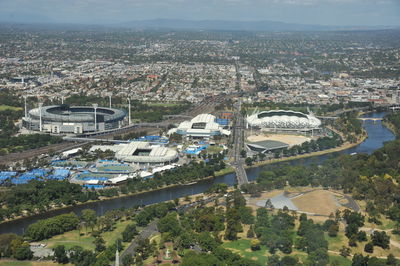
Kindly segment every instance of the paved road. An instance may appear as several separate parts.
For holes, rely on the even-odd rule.
[[[134,256],[135,252],[135,248],[138,246],[137,241],[142,238],[143,239],[149,238],[153,235],[157,233],[158,233],[157,224],[158,220],[154,220],[146,227],[140,231],[139,235],[131,242],[129,246],[120,256],[120,265],[122,265],[122,258],[125,256]],[[200,204],[207,204],[214,201],[216,199],[220,197],[216,196],[213,196],[215,197],[210,197],[206,199],[191,203],[179,206],[177,210],[178,212],[181,211],[185,212],[191,208],[196,206]]]
[[[139,239],[147,239],[151,237],[153,235],[157,233],[158,233],[157,224],[157,220],[153,220],[148,226],[141,230],[138,236],[133,240],[129,246],[120,256],[120,265],[122,265],[122,258],[125,256],[134,256],[135,250],[135,249],[138,245],[138,243],[137,243]]]

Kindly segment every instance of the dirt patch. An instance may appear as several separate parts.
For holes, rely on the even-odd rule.
[[[282,142],[289,145],[289,146],[298,145],[311,140],[309,137],[307,137],[299,135],[295,135],[275,134],[262,134],[258,135],[251,135],[246,139],[250,142],[256,142],[269,140]]]
[[[258,201],[270,198],[272,198],[284,192],[283,190],[272,190],[270,191],[261,193],[261,196],[259,197],[252,197],[246,196],[247,204],[251,206],[258,207],[256,204]]]
[[[336,202],[334,198],[335,197],[334,193],[326,190],[318,190],[303,194],[305,195],[300,195],[292,199],[292,202],[298,207],[300,211],[318,214],[325,215],[329,215],[339,209]]]

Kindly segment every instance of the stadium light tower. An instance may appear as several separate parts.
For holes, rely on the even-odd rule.
[[[92,105],[94,109],[94,115],[95,129],[95,133],[97,130],[97,110],[98,104],[92,104]]]
[[[42,109],[43,103],[39,103],[39,129],[41,133],[42,131]]]
[[[28,117],[27,112],[27,95],[24,95],[24,110],[25,118],[27,118]]]
[[[64,104],[64,97],[65,96],[61,95],[61,103]]]
[[[129,97],[128,99],[128,125],[132,124],[131,123],[131,101]]]
[[[112,105],[112,94],[109,94],[109,106],[111,109]]]

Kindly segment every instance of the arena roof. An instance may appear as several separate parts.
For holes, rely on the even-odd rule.
[[[289,110],[274,110],[272,111],[263,111],[252,115],[247,117],[247,121],[250,126],[257,126],[263,128],[291,129],[313,129],[321,127],[321,121],[312,114],[306,114]]]
[[[200,136],[225,135],[230,135],[230,131],[223,129],[223,127],[216,122],[216,116],[209,114],[200,114],[195,117],[189,121],[185,121],[179,124],[179,126],[168,131],[168,135],[175,133],[192,136]]]
[[[56,105],[52,106],[45,106],[41,108],[42,114],[42,118],[44,121],[63,122],[93,122],[94,116],[94,107],[82,106]],[[125,111],[118,109],[102,107],[96,108],[96,113],[97,117],[102,119],[106,122],[110,122],[114,121],[123,120],[126,115]],[[39,119],[40,115],[39,107],[29,111],[29,116],[34,119]],[[101,120],[99,119],[99,123]]]
[[[116,153],[115,156],[118,160],[129,162],[140,163],[162,163],[169,162],[175,160],[178,156],[177,151],[166,147],[156,145],[152,145],[147,142],[132,142],[127,144],[112,145],[99,145],[93,146],[90,150],[92,151],[97,149],[104,150],[112,150]]]

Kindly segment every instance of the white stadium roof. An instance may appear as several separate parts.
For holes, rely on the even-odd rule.
[[[177,151],[169,148],[156,145],[152,145],[147,142],[133,142],[126,144],[122,144],[110,146],[111,145],[95,145],[89,150],[93,151],[97,149],[104,150],[108,149],[112,150],[116,153],[115,156],[117,159],[128,162],[139,163],[162,163],[169,162],[175,160],[178,156]]]
[[[321,121],[312,114],[306,114],[289,110],[273,110],[269,111],[263,111],[252,115],[247,117],[247,123],[251,126],[257,126],[261,128],[266,128],[287,129],[300,129],[306,130],[319,128],[321,125]]]
[[[209,114],[200,114],[195,117],[189,121],[185,121],[179,124],[179,126],[168,131],[169,135],[176,133],[183,135],[192,136],[207,137],[215,135],[230,135],[230,130],[224,130],[222,126],[215,122],[217,118],[213,115]]]

